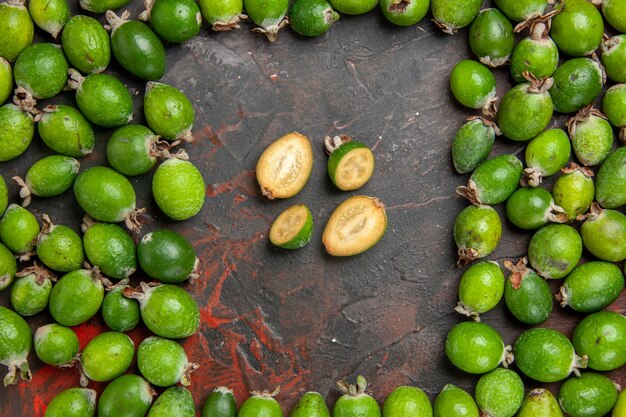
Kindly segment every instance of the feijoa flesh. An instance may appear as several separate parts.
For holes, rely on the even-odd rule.
[[[298,249],[306,245],[310,240],[313,229],[313,218],[311,213],[307,206],[303,204],[299,204],[290,207],[286,209],[278,215],[272,224],[269,235],[269,239],[275,246],[287,249]]]

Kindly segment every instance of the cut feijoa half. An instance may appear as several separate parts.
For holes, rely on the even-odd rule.
[[[372,150],[361,142],[355,141],[348,136],[344,135],[332,137],[326,137],[325,142],[326,149],[330,155],[327,167],[329,175],[333,183],[341,190],[346,191],[359,189],[367,183],[373,174],[375,162],[374,156]]]
[[[274,221],[270,230],[269,237],[271,242],[276,246],[286,249],[298,249],[306,245],[310,240],[313,228],[313,220],[312,215],[308,207],[303,204],[299,204],[290,207],[279,214]]]
[[[334,256],[352,256],[363,252],[374,246],[384,235],[387,225],[387,220],[384,204],[377,198],[365,196],[353,196],[341,203],[334,211],[328,221],[324,230],[322,240],[327,252]]]
[[[259,159],[256,169],[257,180],[260,185],[263,195],[270,199],[291,197],[298,193],[306,184],[311,174],[313,163],[313,155],[311,143],[307,137],[297,132],[287,134],[276,140],[266,148]]]

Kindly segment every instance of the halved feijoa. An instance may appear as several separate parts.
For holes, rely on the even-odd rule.
[[[303,204],[299,204],[290,207],[279,214],[274,221],[270,230],[269,237],[271,242],[277,246],[286,249],[297,249],[306,245],[310,240],[313,228],[313,220],[312,215],[308,207]]]
[[[329,176],[334,184],[340,189],[344,191],[356,190],[360,188],[368,182],[372,175],[375,163],[374,156],[372,150],[364,144],[360,142],[352,140],[349,136],[342,135],[333,137],[326,137],[325,141],[326,149],[330,154],[327,167]]]

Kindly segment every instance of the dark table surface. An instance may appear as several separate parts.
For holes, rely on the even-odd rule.
[[[393,388],[404,383],[421,387],[432,399],[446,383],[454,383],[472,392],[477,379],[452,367],[442,350],[447,331],[463,318],[453,312],[461,271],[455,267],[456,249],[451,232],[456,214],[468,204],[455,195],[455,187],[466,182],[468,177],[455,174],[450,159],[450,144],[456,130],[472,112],[457,105],[446,84],[453,64],[470,56],[465,29],[455,36],[443,35],[428,18],[413,27],[401,28],[390,25],[377,10],[364,16],[342,18],[325,36],[307,40],[286,29],[273,44],[250,30],[250,23],[232,32],[216,33],[203,29],[197,37],[182,45],[167,45],[167,72],[162,81],[182,89],[195,105],[194,143],[185,145],[193,163],[199,167],[207,185],[205,206],[199,215],[185,222],[171,222],[155,207],[150,188],[152,172],[132,179],[140,205],[148,208],[140,235],[163,226],[181,232],[193,242],[199,256],[202,273],[198,282],[184,285],[200,304],[202,322],[199,332],[182,342],[191,360],[201,366],[192,376],[191,390],[199,410],[207,394],[218,384],[232,387],[240,403],[250,390],[282,388],[277,398],[287,412],[305,391],[318,390],[331,405],[339,395],[334,382],[345,377],[352,382],[359,373],[368,378],[369,390],[380,403]],[[321,244],[321,233],[328,216],[340,202],[354,193],[378,197],[387,205],[388,230],[380,243],[364,254],[344,259],[327,256]],[[314,145],[315,161],[311,180],[297,196],[284,201],[268,201],[260,195],[254,171],[259,155],[273,140],[292,130],[308,135]],[[32,382],[0,389],[0,416],[43,416],[45,405],[61,390],[78,385],[79,373],[76,369],[58,370],[41,364],[32,351],[29,361],[33,370]],[[370,183],[355,193],[336,191],[327,175],[323,139],[324,135],[349,134],[373,147],[377,165]],[[266,237],[272,221],[280,211],[299,202],[311,207],[315,224],[312,242],[301,250],[290,252],[273,248]],[[71,192],[52,199],[34,198],[30,208],[38,216],[47,212],[53,221],[79,230],[82,213]],[[505,232],[498,248],[488,259],[500,261],[524,256],[531,234],[517,230],[505,221]],[[52,152],[36,137],[27,152],[16,160],[0,164],[0,174],[6,179],[25,174],[31,163]],[[511,345],[524,327],[513,319],[502,303],[482,318],[502,332],[505,342]],[[144,123],[142,104],[144,83],[125,75],[114,61],[107,72],[120,76],[135,95],[134,123]],[[553,315],[544,325],[569,334],[582,316],[554,305]],[[106,163],[104,148],[112,130],[99,129],[95,152],[81,161],[83,168]],[[83,345],[106,327],[99,316],[75,328]],[[493,154],[515,153],[522,158],[524,145],[498,138]],[[512,84],[506,69],[496,70],[500,98]],[[52,321],[47,311],[28,320],[33,329]],[[67,92],[43,103],[73,103],[73,93]],[[150,333],[142,326],[129,333],[137,344]],[[626,383],[624,368],[608,374],[618,383]],[[623,313],[626,308],[625,295],[609,308]],[[10,201],[17,202],[18,187],[10,183]],[[0,305],[9,306],[8,289],[0,294]],[[551,126],[563,126],[564,116],[555,119]],[[141,5],[132,4],[132,17],[136,17]],[[102,391],[104,384],[90,383],[90,387]],[[52,41],[39,32],[39,40]],[[550,283],[556,293],[559,282]],[[538,384],[525,380],[529,388]]]

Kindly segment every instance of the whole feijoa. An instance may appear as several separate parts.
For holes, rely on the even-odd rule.
[[[513,370],[501,368],[497,368],[492,371],[481,376],[477,383],[475,392],[476,402],[483,415],[494,417],[513,417],[520,408],[524,398],[524,385],[519,375]]]
[[[201,27],[202,16],[198,4],[193,0],[151,0],[145,2],[146,10],[139,15],[139,20],[149,21],[152,28],[162,39],[168,42],[177,43],[185,42],[197,35]]]
[[[428,396],[419,388],[411,386],[398,386],[386,397],[383,405],[382,416],[385,417],[432,417],[432,407]]]
[[[626,5],[622,1],[618,0],[602,0],[602,12],[605,18],[610,25],[618,31],[622,33],[626,33]],[[613,416],[616,417],[622,417],[620,416]]]
[[[31,381],[31,373],[29,367],[27,358],[32,346],[32,334],[29,326],[23,318],[13,311],[3,306],[0,306],[0,322],[3,324],[0,327],[0,364],[7,366],[8,372],[4,377],[4,386],[16,384],[19,378],[26,381]]]
[[[65,105],[49,105],[44,108],[41,114],[37,116],[39,135],[45,144],[55,152],[64,155],[74,157],[82,157],[91,153],[95,144],[95,135],[91,126],[85,117],[78,110],[71,106]]]
[[[14,310],[19,314],[23,316],[32,316],[42,311],[48,306],[48,302],[52,287],[52,281],[56,279],[54,275],[44,268],[35,265],[24,269],[15,275],[19,278],[12,284],[10,297],[11,303]]]
[[[190,373],[199,367],[196,364],[190,363],[184,349],[176,342],[171,340],[158,337],[148,337],[142,341],[137,350],[137,362],[139,370],[143,376],[147,380],[153,385],[161,387],[167,387],[180,383],[186,386],[191,385]]]
[[[5,246],[15,254],[24,254],[31,251],[35,248],[40,230],[39,224],[35,216],[28,210],[16,204],[11,204],[6,210],[0,221],[0,239]]]
[[[24,207],[28,206],[31,200],[31,195],[43,197],[50,197],[60,195],[69,189],[72,185],[78,173],[80,167],[80,163],[72,157],[60,155],[53,155],[43,158],[34,163],[28,170],[24,180],[19,177],[11,178],[21,187],[19,196],[23,199],[22,203]]]
[[[568,130],[574,151],[578,160],[585,166],[594,166],[603,162],[612,150],[614,139],[612,127],[603,114],[592,106],[584,107],[576,116],[569,119],[567,123]]]
[[[496,137],[500,132],[496,125],[492,121],[479,117],[470,117],[467,122],[456,132],[452,145],[451,153],[454,166],[458,173],[463,174],[471,172],[475,169],[487,158],[493,147]]]
[[[5,181],[3,177],[0,175],[0,216],[5,213],[7,206],[8,208],[8,189]]]
[[[297,0],[292,5],[289,12],[290,25],[292,29],[301,35],[310,37],[319,36],[327,32],[330,28],[340,17],[338,13],[334,10],[328,1],[324,0]],[[393,19],[401,25],[409,21],[413,21],[419,14],[421,10],[420,5],[425,1],[414,1],[403,10],[394,10],[393,3],[385,6],[384,1],[379,3],[384,15],[389,19]]]
[[[508,62],[514,47],[515,41],[513,27],[509,19],[496,8],[488,8],[480,11],[472,23],[469,33],[469,42],[471,50],[479,59],[484,64],[490,67],[498,67],[503,65]]]
[[[268,417],[284,417],[279,403],[274,398],[279,392],[279,388],[277,388],[272,392],[265,391],[261,392],[257,391],[252,391],[247,399],[242,404],[237,414],[238,417],[252,417],[260,415]]]
[[[61,278],[54,286],[50,295],[49,305],[49,309],[52,316],[57,322],[65,326],[75,326],[86,321],[95,315],[100,308],[104,297],[104,288],[101,277],[97,270],[90,270],[80,269],[68,273]]]
[[[97,414],[100,417],[144,417],[148,411],[152,403],[153,397],[156,393],[150,384],[140,376],[132,374],[129,374],[118,377],[111,382],[106,387],[99,398]]]
[[[599,47],[602,40],[604,30],[604,26],[601,14],[594,5],[585,0],[563,0],[554,8],[561,11],[552,18],[550,34],[561,52],[565,53],[572,56],[583,56],[590,55]],[[570,36],[575,32],[577,36]]]
[[[118,332],[126,332],[135,328],[141,319],[139,304],[136,300],[128,298],[123,295],[123,291],[128,287],[128,279],[124,279],[111,288],[107,288],[108,291],[103,300],[101,313],[106,324],[111,330]]]
[[[566,220],[571,221],[583,214],[589,209],[594,198],[595,188],[592,177],[594,173],[588,168],[579,167],[576,163],[571,162],[569,166],[562,169],[562,175],[558,178],[554,184],[552,192],[556,204],[563,209],[566,216]]]
[[[530,25],[530,36],[519,41],[513,50],[510,61],[511,61],[510,73],[517,83],[526,81],[522,73],[527,72],[540,79],[552,76],[558,67],[559,56],[559,52],[557,47],[553,40],[548,36],[549,28],[547,24],[542,20],[535,20]],[[543,4],[547,1],[539,1]]]
[[[538,275],[531,269],[526,267],[527,262],[527,258],[521,258],[516,265],[508,260],[504,262],[504,266],[511,273],[505,283],[504,296],[506,306],[513,316],[521,322],[528,325],[536,325],[545,322],[551,314],[553,306],[553,299],[551,289],[545,280]]]
[[[129,176],[141,175],[148,172],[156,164],[157,158],[163,153],[168,151],[166,146],[161,152],[158,143],[159,137],[146,127],[141,125],[125,125],[116,130],[110,138],[107,144],[107,159],[110,165],[117,171],[124,175]]]
[[[481,322],[462,322],[453,327],[448,333],[445,345],[445,350],[448,357],[453,364],[460,369],[466,372],[474,374],[484,374],[494,369],[501,363],[509,364],[513,360],[508,353],[510,347],[506,348],[499,332],[489,325]]]
[[[140,266],[145,273],[150,277],[166,283],[180,283],[190,278],[198,278],[198,265],[199,261],[195,254],[195,250],[190,241],[180,234],[171,230],[162,229],[146,234],[140,241],[137,248],[137,254]]]
[[[261,0],[244,0],[243,3],[248,16],[257,26],[252,31],[264,34],[270,42],[274,42],[277,38],[279,30],[286,26],[288,19],[284,18],[288,14],[289,2],[285,0],[277,0],[273,1]],[[331,3],[335,9],[343,13],[350,14],[362,14],[374,8],[377,3],[371,0],[356,1],[334,0]]]
[[[508,199],[518,187],[523,171],[523,167],[522,162],[514,155],[507,154],[496,156],[481,163],[472,174],[466,186],[457,187],[456,192],[474,204],[479,205],[495,205],[503,202]]]
[[[626,142],[626,84],[618,84],[609,88],[606,92],[603,99],[603,111],[611,124],[619,129],[619,137],[622,142]]]
[[[502,226],[499,215],[492,207],[483,205],[481,206],[471,205],[460,212],[455,220],[454,229],[454,238],[458,248],[458,258],[457,265],[464,265],[473,260],[487,256],[498,246],[502,232]]]
[[[237,411],[237,407],[234,395],[232,390],[223,386],[218,386],[207,397],[203,407],[201,417],[236,417]],[[323,397],[321,403],[326,407]],[[328,412],[325,417],[329,417]],[[320,415],[320,417],[324,417],[324,415]]]
[[[10,95],[12,91],[13,87],[13,73],[12,68],[9,62],[4,58],[0,55],[0,103],[4,103]]]
[[[53,44],[47,43],[37,43],[28,47],[21,52],[15,63],[14,70],[14,79],[18,87],[22,87],[33,97],[37,99],[43,99],[50,98],[58,94],[64,88],[67,81],[68,64],[63,53],[59,47]]]
[[[3,33],[3,41],[0,45],[0,56],[10,62],[14,62],[21,52],[32,43],[34,32],[34,25],[29,12],[25,5],[25,0],[18,0],[0,4],[0,33]]]
[[[332,412],[332,417],[348,417],[361,414],[360,415],[364,417],[380,417],[381,413],[380,409],[376,401],[370,395],[365,392],[367,385],[365,378],[361,375],[357,375],[356,385],[349,384],[342,380],[337,382],[336,386],[343,394],[334,404]],[[241,417],[241,409],[238,415]]]
[[[515,22],[525,21],[535,16],[542,15],[544,12],[548,4],[548,0],[495,0],[495,6],[510,19]]]
[[[17,268],[17,262],[12,252],[4,245],[0,243],[0,291],[4,290],[13,282]]]
[[[562,411],[558,403],[550,391],[543,388],[537,388],[539,389],[534,389],[528,392],[517,415],[519,417],[563,417]]]
[[[108,66],[111,58],[111,52],[109,36],[101,23],[92,17],[80,15],[75,15],[66,24],[62,33],[61,42],[62,40],[63,50],[69,62],[73,67],[86,74],[94,74],[103,72]]]
[[[158,135],[167,140],[184,140],[189,141],[193,140],[191,132],[194,120],[194,108],[190,101],[183,92],[176,88],[166,84],[155,82],[148,82],[146,86],[146,91],[144,97],[144,113],[148,126]]]
[[[34,337],[34,346],[37,357],[44,363],[54,366],[70,365],[76,357],[79,351],[79,341],[75,332],[70,328],[55,323],[51,323],[37,328]]]
[[[572,342],[577,352],[588,357],[588,368],[600,371],[608,371],[616,369],[626,364],[626,330],[626,317],[611,311],[601,311],[589,315],[582,320],[576,327],[572,338]]]
[[[559,403],[564,412],[573,417],[601,417],[606,415],[610,412],[617,401],[618,395],[618,391],[615,383],[602,374],[586,372],[577,377],[570,378],[561,385],[558,396]]]
[[[195,405],[190,391],[184,387],[177,386],[175,387],[171,387],[164,391],[155,401],[148,413],[147,417],[168,417],[172,416],[181,417],[195,417]]]
[[[452,384],[446,384],[435,399],[433,407],[433,417],[479,417],[479,410],[472,396],[462,389]]]
[[[131,0],[80,0],[80,7],[84,9],[93,13],[104,13],[108,10],[113,10],[118,9],[127,5]]]
[[[525,230],[537,230],[550,222],[559,223],[567,222],[567,216],[562,208],[556,204],[551,194],[546,189],[538,187],[525,187],[517,189],[507,200],[506,205],[506,212],[508,220],[518,227]]]
[[[459,302],[455,310],[460,313],[476,319],[480,321],[479,314],[484,313],[494,308],[499,302],[503,295],[505,278],[502,270],[496,262],[481,261],[471,265],[462,275],[459,285]]]
[[[217,31],[228,31],[239,28],[241,20],[247,18],[247,16],[243,14],[243,0],[200,0],[199,3],[202,15],[207,22],[211,25],[212,30]]]
[[[34,100],[21,100],[18,105],[9,103],[0,107],[0,162],[9,161],[19,156],[25,152],[31,143],[34,134],[35,126],[33,117],[31,113],[34,105]]]
[[[565,62],[557,68],[553,76],[554,84],[549,90],[554,106],[554,110],[561,113],[571,113],[580,110],[594,101],[601,93],[605,81],[604,71],[599,63],[589,58],[575,58]],[[577,0],[589,4],[594,10],[596,9],[584,0]]]
[[[626,204],[626,147],[620,147],[609,155],[600,167],[597,173],[595,183],[595,198],[599,205],[608,209],[614,209]]]
[[[602,43],[601,48],[602,53],[601,60],[603,66],[609,79],[618,83],[622,83],[626,82],[626,69],[623,64],[626,59],[626,34],[621,34],[607,39]]]
[[[87,378],[94,381],[101,382],[110,381],[124,374],[129,367],[133,359],[135,351],[134,343],[127,334],[112,331],[100,333],[90,340],[83,350],[80,357],[81,367],[81,385],[86,386],[88,382]]]
[[[431,10],[435,24],[445,33],[452,35],[460,29],[469,25],[473,21],[480,11],[483,2],[479,0],[431,0]]]
[[[94,417],[96,409],[96,399],[97,395],[96,390],[84,388],[71,388],[61,392],[57,395],[48,403],[44,417]]]
[[[36,247],[37,255],[42,263],[53,270],[64,272],[76,270],[82,267],[84,260],[84,256],[82,240],[76,232],[67,226],[61,225],[54,225],[47,214],[42,215],[43,226],[38,238],[38,242]]]
[[[483,113],[490,114],[493,110],[494,104],[497,99],[496,94],[496,81],[494,76],[490,70],[485,65],[473,60],[465,59],[455,65],[450,75],[450,88],[455,98],[463,105],[469,108],[476,109],[482,109]]]
[[[152,180],[152,191],[154,199],[161,210],[169,217],[175,220],[186,220],[196,215],[202,208],[204,204],[205,194],[205,184],[200,172],[192,163],[187,160],[181,159],[183,155],[179,152],[176,156],[168,159],[157,167]]]
[[[311,391],[305,393],[291,411],[290,417],[330,417],[330,412],[326,404],[323,396],[317,392]],[[210,396],[203,410],[202,417],[210,417],[217,414],[205,414],[204,411],[209,403]],[[224,413],[223,417],[234,417],[234,413],[229,414]],[[217,388],[211,395],[218,398],[219,393],[216,394]],[[230,409],[225,410],[229,413]]]
[[[613,409],[612,416],[613,417],[622,417],[626,416],[626,390],[622,390],[618,395],[618,399]]]
[[[525,152],[525,160],[527,168],[524,169],[524,174],[521,185],[535,187],[541,184],[543,178],[553,175],[558,172],[566,165],[570,158],[571,152],[571,146],[569,138],[563,129],[550,129],[543,132],[529,142]]]
[[[128,277],[134,273],[137,268],[136,250],[134,241],[127,231],[115,224],[102,223],[90,221],[84,218],[83,229],[83,244],[87,258],[92,265],[97,266],[104,275],[110,278],[117,279],[123,279]]]
[[[587,250],[599,259],[614,262],[618,262],[626,259],[626,215],[616,210],[600,208],[598,204],[594,203],[591,207],[589,215],[581,227],[581,233],[583,244]]]
[[[57,38],[58,34],[63,30],[64,26],[70,17],[70,8],[67,0],[54,0],[50,1],[42,0],[29,0],[29,12],[34,22],[37,26],[50,34],[53,38]]]
[[[614,302],[619,296],[624,288],[625,282],[623,274],[619,267],[612,263],[603,261],[590,261],[576,267],[566,278],[564,283],[561,287],[557,297],[563,307],[568,306],[574,310],[585,313],[589,313],[598,311]]]
[[[552,224],[544,227],[536,232],[531,239],[528,250],[528,256],[531,265],[539,275],[547,279],[559,279],[564,277],[574,269],[578,263],[582,255],[582,239],[578,232],[570,226],[561,224]]]

